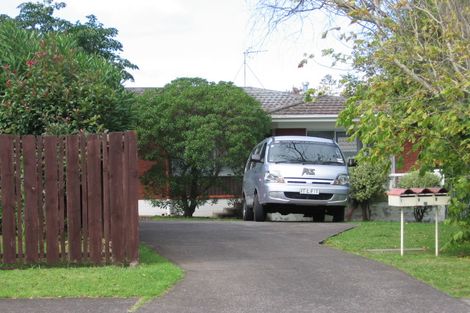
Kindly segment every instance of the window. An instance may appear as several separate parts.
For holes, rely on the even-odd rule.
[[[297,163],[318,164],[339,165],[343,165],[344,161],[340,151],[337,146],[332,144],[303,141],[278,141],[280,142],[275,142],[270,145],[269,156],[268,155],[269,162],[280,163]]]
[[[322,138],[334,140],[335,136],[335,132],[333,131],[308,131],[307,134],[309,136]]]
[[[361,148],[361,144],[359,140],[349,141],[349,136],[347,136],[346,132],[342,131],[322,131],[312,130],[307,132],[307,135],[310,136],[324,138],[328,139],[335,140],[343,153],[345,159],[351,158],[355,156]]]
[[[358,152],[360,149],[360,142],[357,140],[350,141],[348,136],[347,136],[346,132],[336,132],[336,141],[338,145],[341,149],[346,159],[354,157]]]

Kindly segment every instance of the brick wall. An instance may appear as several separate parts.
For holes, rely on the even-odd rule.
[[[144,173],[152,167],[155,163],[154,161],[150,161],[139,159],[138,162],[138,171],[139,177],[142,177]],[[139,199],[145,199],[146,197],[145,198],[144,186],[140,180],[139,179],[138,194]]]
[[[419,155],[419,151],[413,151],[412,148],[412,144],[411,142],[407,142],[404,146],[404,150],[402,156],[403,161],[400,168],[397,165],[396,172],[399,173],[406,173],[413,170],[418,159]]]

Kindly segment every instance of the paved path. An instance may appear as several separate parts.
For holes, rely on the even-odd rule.
[[[318,244],[321,240],[350,227],[346,224],[223,222],[165,222],[146,222],[141,224],[141,238],[165,256],[182,266],[186,272],[185,278],[172,290],[164,296],[144,305],[137,313],[247,313],[264,312],[268,313],[365,312],[422,312],[451,313],[470,312],[470,306],[459,300],[453,299],[424,284],[413,279],[401,272],[375,262],[328,248]],[[24,299],[18,300],[0,299],[0,313],[124,313],[135,303],[136,299]]]
[[[88,298],[72,299],[0,299],[0,313],[124,313],[136,303],[137,299],[125,299],[103,298],[94,299]]]
[[[317,243],[330,236],[349,228],[347,224],[286,223],[224,222],[166,222],[149,222],[141,224],[141,239],[155,248],[162,254],[182,266],[186,272],[186,278],[166,295],[142,307],[138,312],[171,313],[239,313],[264,312],[268,313],[339,312],[415,312],[454,312],[470,312],[470,307],[462,301],[449,297],[401,272],[373,261],[325,247]]]

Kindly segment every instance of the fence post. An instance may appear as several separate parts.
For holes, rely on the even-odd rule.
[[[49,264],[57,263],[59,260],[59,251],[58,240],[59,232],[58,228],[59,224],[58,218],[59,219],[58,177],[57,154],[57,137],[51,136],[44,137],[45,178],[45,204],[46,226],[46,242],[47,246],[46,259]]]
[[[80,183],[79,160],[79,137],[72,135],[66,137],[66,155],[67,163],[66,174],[67,222],[68,241],[69,257],[69,261],[74,262],[81,262],[81,247],[80,224],[81,213],[80,208],[81,199],[80,194]]]
[[[2,221],[3,243],[3,262],[8,264],[16,262],[16,254],[15,209],[15,195],[14,190],[15,186],[14,181],[13,158],[13,136],[2,136],[0,139],[0,162],[1,190],[1,204],[3,211]]]
[[[33,263],[38,261],[38,197],[37,174],[36,163],[37,165],[36,154],[36,136],[28,135],[23,137],[24,176],[25,208],[25,228],[26,258],[26,262]]]

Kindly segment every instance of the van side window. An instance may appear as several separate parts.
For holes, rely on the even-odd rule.
[[[257,145],[259,146],[256,146],[250,156],[250,160],[249,169],[251,169],[255,167],[256,166],[256,162],[252,161],[251,160],[251,156],[255,154],[260,154],[261,151],[263,146],[261,145]]]
[[[245,168],[245,172],[250,169],[252,168],[252,164],[253,162],[251,160],[253,153],[254,155],[257,147],[255,147],[250,154],[247,162]]]
[[[264,163],[264,159],[266,154],[266,149],[267,145],[268,144],[264,143],[261,149],[261,154],[260,152],[261,159]]]

